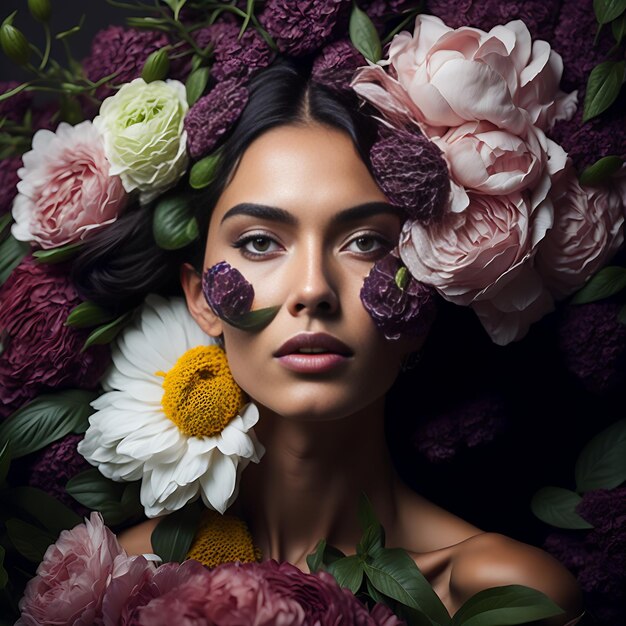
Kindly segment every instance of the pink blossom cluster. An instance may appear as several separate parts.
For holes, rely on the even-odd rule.
[[[346,589],[342,589],[328,573],[306,574],[291,564],[272,561],[261,563],[227,563],[210,570],[193,560],[177,563],[167,563],[157,568],[146,556],[129,557],[97,513],[92,513],[90,519],[68,531],[63,531],[56,543],[49,547],[35,577],[28,584],[19,605],[21,616],[15,626],[53,624],[115,626],[169,626],[173,624],[185,626],[268,626],[278,624],[285,626],[327,626],[338,624],[366,626],[399,626],[403,623],[385,605],[376,605],[371,613]]]
[[[451,189],[443,216],[430,224],[417,219],[406,221],[400,240],[400,255],[414,278],[434,287],[446,300],[473,308],[492,339],[502,345],[523,337],[532,323],[554,308],[554,301],[570,295],[609,260],[623,242],[624,189],[581,188],[573,167],[564,150],[546,136],[556,121],[570,119],[576,110],[576,92],[566,94],[558,88],[563,68],[561,57],[543,40],[532,41],[527,27],[520,20],[493,27],[489,32],[469,27],[451,29],[435,16],[418,15],[413,33],[401,32],[391,41],[386,61],[358,70],[352,84],[357,93],[376,107],[396,127],[423,133],[441,149],[451,178]]]

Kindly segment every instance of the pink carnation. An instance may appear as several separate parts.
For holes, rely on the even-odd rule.
[[[92,230],[114,222],[126,203],[127,197],[119,177],[109,175],[110,166],[105,156],[102,138],[90,121],[85,121],[73,127],[65,123],[59,125],[56,132],[41,130],[34,134],[31,150],[23,155],[24,166],[17,172],[21,179],[13,206],[14,225],[11,231],[17,240],[37,242],[42,248],[53,248],[84,239]]]
[[[609,187],[583,189],[579,184],[573,168],[568,168],[560,182],[562,192],[555,202],[555,223],[539,246],[537,254],[537,265],[551,294],[557,299],[562,299],[577,290],[588,279],[606,264],[624,241],[624,195],[626,195],[626,184],[613,190]]]
[[[110,577],[114,571],[114,563],[119,556],[118,567],[128,559],[112,532],[105,527],[100,514],[93,512],[90,519],[70,530],[63,531],[56,543],[48,548],[34,578],[29,581],[19,605],[21,616],[15,626],[34,626],[40,624],[66,624],[76,626],[85,626],[100,623],[102,599]]]

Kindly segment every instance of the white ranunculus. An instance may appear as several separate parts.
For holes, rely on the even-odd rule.
[[[188,107],[184,84],[174,80],[146,82],[140,77],[121,87],[117,93],[104,101],[93,123],[104,137],[106,157],[111,164],[110,175],[119,175],[127,192],[139,190],[141,204],[147,203],[175,184],[186,171],[188,160],[184,120]]]

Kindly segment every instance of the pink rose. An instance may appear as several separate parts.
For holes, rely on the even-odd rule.
[[[114,569],[115,557],[127,558],[112,532],[105,526],[99,513],[93,512],[90,519],[70,530],[63,531],[56,543],[48,548],[34,578],[29,581],[19,605],[21,616],[16,625],[31,626],[56,623],[78,626],[85,626],[101,623],[101,606],[104,593]],[[116,568],[123,566],[118,558]]]
[[[564,173],[558,184],[561,193],[555,200],[555,222],[538,248],[537,265],[551,294],[558,300],[566,297],[582,286],[584,282],[605,265],[624,241],[624,197],[626,193],[626,178],[619,177],[615,186],[581,188],[571,166]]]
[[[127,197],[119,177],[109,175],[110,166],[105,156],[102,137],[89,120],[72,127],[65,123],[60,123],[55,133],[49,130],[40,130],[33,135],[32,149],[23,155],[23,167],[17,171],[21,181],[17,184],[18,192],[13,204],[14,223],[11,234],[18,240],[35,242],[43,248],[52,248],[84,239],[92,230],[113,222],[126,204]]]

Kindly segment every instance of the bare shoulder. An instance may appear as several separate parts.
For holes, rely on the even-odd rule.
[[[130,555],[139,555],[153,552],[151,541],[151,534],[160,518],[154,518],[145,521],[122,531],[117,537],[120,544],[126,551]]]
[[[536,547],[520,542],[501,534],[487,532],[475,536],[460,544],[453,558],[450,581],[450,592],[455,605],[459,607],[470,597],[480,591],[490,587],[514,584],[524,585],[543,592],[565,611],[564,615],[535,624],[546,626],[560,626],[577,617],[582,613],[582,596],[574,576],[557,560],[546,552]]]

